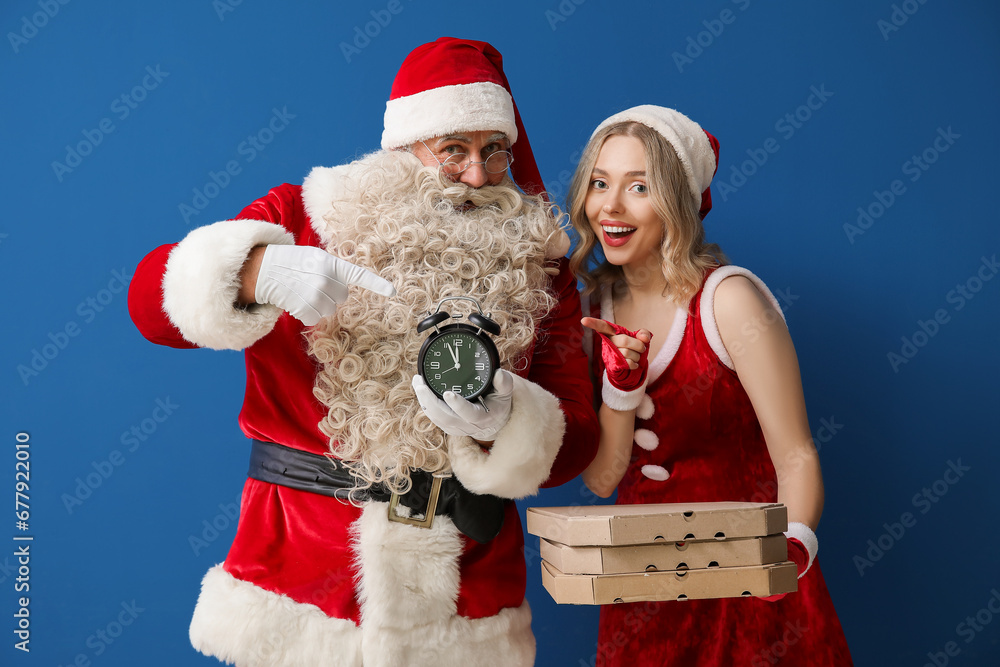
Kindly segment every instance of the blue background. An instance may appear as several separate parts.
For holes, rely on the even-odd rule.
[[[582,145],[600,119],[630,105],[653,102],[681,109],[721,139],[722,151],[708,236],[786,297],[785,312],[798,349],[812,426],[821,449],[827,507],[819,533],[824,572],[858,665],[921,665],[955,641],[954,665],[1000,665],[1000,619],[985,611],[972,634],[958,625],[983,610],[1000,584],[997,508],[1000,286],[987,262],[1000,251],[995,209],[1000,11],[991,2],[765,2],[758,0],[638,3],[585,0],[461,4],[402,0],[400,14],[388,14],[386,2],[280,3],[261,0],[158,3],[15,0],[0,8],[0,115],[2,187],[8,210],[0,221],[0,281],[4,291],[0,468],[0,546],[0,663],[68,666],[81,655],[95,665],[217,664],[190,649],[186,630],[203,572],[225,557],[246,464],[247,443],[235,424],[244,385],[241,354],[159,348],[141,338],[130,322],[120,281],[153,246],[181,239],[192,227],[227,218],[280,182],[299,182],[312,166],[339,164],[378,146],[384,105],[395,70],[412,47],[445,34],[488,40],[500,48],[546,184],[561,198]],[[540,584],[536,538],[528,538],[529,587],[540,665],[589,665],[595,652],[597,609],[554,605]],[[31,654],[14,650],[14,495],[15,433],[30,433]],[[180,211],[232,159],[241,170],[187,221]],[[276,108],[294,116],[251,161],[241,143],[267,126]],[[532,500],[536,506],[594,502],[577,481]],[[69,173],[52,167],[89,134],[101,140]],[[121,98],[142,83],[148,68],[161,71],[125,116]],[[98,638],[120,615],[125,604],[136,619],[108,642]],[[916,181],[905,163],[925,152],[930,162]],[[949,462],[969,468],[953,485],[943,481]],[[915,521],[895,538],[887,530],[908,511]],[[940,130],[956,135],[943,153],[933,147]],[[860,208],[871,211],[872,223],[852,234]],[[152,421],[158,400],[172,407],[163,422]],[[125,435],[145,424],[144,441]],[[893,366],[889,353],[911,355]],[[936,502],[917,499],[926,487]]]

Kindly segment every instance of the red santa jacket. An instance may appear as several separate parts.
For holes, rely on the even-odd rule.
[[[237,536],[225,562],[207,573],[191,629],[192,642],[202,651],[240,664],[297,665],[317,664],[348,665],[363,664],[474,664],[499,650],[511,654],[511,664],[533,664],[534,645],[526,602],[522,533],[517,509],[509,502],[502,534],[487,544],[477,544],[460,535],[446,518],[429,531],[385,521],[385,503],[370,503],[363,510],[334,499],[250,479],[245,485]],[[328,241],[311,219],[321,219],[323,204],[336,196],[345,167],[314,170],[303,186],[283,184],[244,209],[237,218],[193,230],[181,243],[157,247],[138,265],[129,290],[129,311],[141,334],[154,343],[180,348],[244,349],[248,383],[238,423],[247,436],[315,453],[328,452],[327,440],[316,427],[326,410],[311,394],[317,367],[307,352],[302,324],[273,305],[235,306],[240,269],[251,247],[275,243],[322,246]],[[472,472],[474,491],[512,498],[533,494],[539,486],[559,485],[578,475],[594,456],[598,433],[585,357],[581,349],[580,306],[574,278],[562,258],[551,288],[559,303],[544,321],[515,392],[511,421]]]

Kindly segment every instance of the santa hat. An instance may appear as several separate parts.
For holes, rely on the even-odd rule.
[[[442,37],[434,42],[422,45],[413,50],[403,62],[392,86],[384,117],[384,128],[381,144],[383,149],[407,147],[419,141],[455,133],[496,130],[505,133],[512,145],[513,162],[511,172],[515,183],[530,195],[542,192],[544,187],[502,65],[502,55],[487,42]]]
[[[690,190],[693,194],[703,220],[712,207],[710,183],[718,168],[719,143],[717,139],[688,117],[673,109],[652,105],[641,105],[620,112],[603,121],[593,133],[613,124],[625,122],[637,122],[650,128],[662,135],[675,151],[683,167]]]

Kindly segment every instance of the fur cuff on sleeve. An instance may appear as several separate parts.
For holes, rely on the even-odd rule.
[[[809,559],[806,567],[798,577],[801,578],[807,573],[813,563],[818,552],[818,540],[814,532],[809,526],[799,522],[792,522],[788,524],[788,530],[784,533],[787,538],[794,538],[799,540],[803,545],[808,553]]]
[[[485,453],[472,438],[449,436],[449,453],[454,474],[467,489],[479,494],[492,494],[500,497],[516,499],[536,494],[540,485],[547,479],[565,434],[565,417],[555,396],[538,385],[515,375],[511,416],[507,424],[499,431],[491,449]]]
[[[295,243],[293,236],[278,224],[254,220],[229,220],[194,229],[171,251],[163,280],[163,307],[169,318],[187,340],[202,347],[240,350],[253,344],[272,329],[282,311],[275,306],[257,304],[242,309],[235,305],[239,289],[239,273],[252,248],[259,245]]]
[[[646,381],[634,390],[626,391],[616,388],[611,384],[605,371],[603,376],[602,397],[603,402],[615,411],[624,412],[636,409],[645,395]]]

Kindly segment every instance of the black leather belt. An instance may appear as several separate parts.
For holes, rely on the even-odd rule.
[[[467,490],[454,476],[436,477],[425,470],[411,470],[411,490],[401,495],[394,494],[380,483],[364,489],[358,489],[357,480],[342,462],[333,458],[306,452],[282,445],[253,439],[248,476],[261,481],[344,500],[354,499],[360,501],[370,500],[389,503],[389,520],[429,528],[435,515],[448,515],[459,530],[470,538],[480,543],[488,542],[499,534],[504,519],[506,500],[492,495],[480,495]],[[401,517],[396,511],[397,503],[404,506],[423,518]]]

